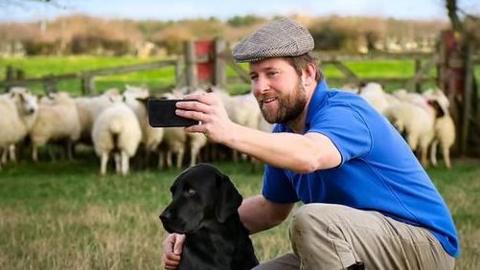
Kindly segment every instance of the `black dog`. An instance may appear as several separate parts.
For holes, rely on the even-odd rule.
[[[246,228],[242,224],[237,210],[242,201],[242,197],[228,177],[211,165],[200,164],[186,170],[177,177],[171,188],[172,201],[162,213],[160,217],[164,227],[170,234],[174,232],[185,234],[186,238],[179,267],[180,270],[214,270],[218,269],[227,270],[243,270],[250,269],[257,265],[258,261],[255,256],[253,247]]]

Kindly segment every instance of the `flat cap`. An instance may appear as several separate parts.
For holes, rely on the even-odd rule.
[[[307,29],[289,18],[280,18],[282,19],[275,20],[265,25],[241,41],[233,50],[233,57],[238,62],[251,62],[273,57],[294,56],[299,56],[313,50],[314,46],[313,38]]]

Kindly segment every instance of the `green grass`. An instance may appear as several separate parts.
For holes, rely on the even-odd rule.
[[[21,58],[0,58],[0,80],[5,79],[5,70],[8,65],[24,70],[26,78],[39,77],[49,75],[55,75],[85,71],[97,69],[144,63],[154,61],[160,59],[141,59],[133,57],[115,57],[73,56],[71,57],[43,57]],[[173,86],[174,78],[174,66],[151,71],[139,72],[110,76],[97,77],[95,81],[99,93],[113,86],[123,90],[125,84],[144,85],[153,89]],[[57,86],[61,90],[71,92],[77,95],[81,92],[80,80],[64,80]],[[38,93],[42,92],[42,84],[32,84],[33,90]]]
[[[10,65],[16,68],[24,69],[27,78],[43,76],[53,74],[60,74],[126,65],[144,63],[160,59],[140,59],[132,57],[109,57],[77,56],[75,57],[43,57],[21,58],[0,58],[0,80],[4,80],[6,67]],[[132,73],[110,76],[105,76],[96,78],[95,82],[98,92],[102,92],[107,89],[113,87],[124,89],[124,84],[142,85],[147,86],[154,91],[164,91],[171,88],[175,85],[175,73],[173,65],[158,70]],[[410,60],[368,60],[366,61],[346,61],[345,64],[355,73],[361,78],[371,78],[378,77],[391,78],[395,77],[408,78],[414,76],[414,62]],[[65,80],[58,84],[59,89],[71,92],[78,96],[81,92],[81,88],[79,80]],[[334,79],[343,78],[342,73],[334,67],[330,65],[326,65],[322,68],[327,78]],[[249,85],[241,83],[229,83],[227,87],[231,93],[241,93],[249,90]],[[31,85],[33,90],[37,93],[43,92],[43,86],[39,83]],[[232,78],[237,75],[229,66],[227,69],[227,78]],[[402,85],[394,84],[386,86],[389,90],[402,87]],[[476,66],[476,72],[477,78],[480,77],[480,66]],[[436,73],[432,69],[430,73],[432,76]],[[247,64],[243,64],[244,69],[248,68]],[[342,86],[333,84],[331,86],[337,87]]]
[[[35,164],[25,161],[5,167],[0,173],[0,269],[160,269],[162,244],[164,232],[157,216],[170,200],[169,187],[172,181],[180,171],[175,169],[167,170],[133,171],[129,177],[110,175],[103,177],[98,176],[98,163],[89,155],[80,158],[73,162],[42,162]],[[454,160],[454,166],[452,170],[441,168],[428,170],[435,184],[444,197],[452,212],[460,234],[462,246],[462,255],[457,263],[457,269],[476,270],[480,264],[480,160]],[[287,221],[279,227],[253,236],[257,255],[263,260],[271,258],[288,251]],[[240,163],[221,162],[215,164],[231,177],[244,196],[249,196],[259,193],[261,186],[261,171],[251,172],[248,164]]]

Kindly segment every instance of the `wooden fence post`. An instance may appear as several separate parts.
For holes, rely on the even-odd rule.
[[[465,90],[463,102],[462,130],[461,134],[460,149],[461,154],[465,155],[467,150],[467,146],[469,134],[469,129],[471,114],[473,87],[474,66],[473,63],[473,46],[472,42],[468,42],[466,46],[465,65]]]
[[[49,77],[46,77],[43,81],[43,85],[44,91],[46,94],[57,91],[57,85],[56,87],[57,82],[56,80]]]
[[[446,47],[442,39],[439,43],[438,52],[438,58],[436,63],[437,67],[437,85],[442,89],[445,91],[444,87],[445,83],[445,79],[446,53]]]
[[[421,60],[417,58],[416,58],[414,62],[414,74],[416,74],[420,72],[421,68]],[[421,91],[421,84],[417,79],[414,83],[414,88],[415,92],[420,93]]]
[[[175,81],[176,88],[185,84],[184,76],[184,72],[182,69],[182,63],[184,60],[185,59],[181,56],[179,56],[176,61],[175,68]]]
[[[191,88],[195,88],[197,86],[198,82],[197,78],[196,59],[195,50],[193,41],[186,41],[184,47],[185,54],[186,76],[186,83],[187,87]]]
[[[17,69],[16,72],[16,80],[24,80],[25,78],[25,71],[22,69]]]
[[[15,75],[14,72],[15,74],[14,68],[10,65],[9,64],[6,68],[6,74],[5,76],[6,80],[14,80]]]
[[[81,82],[82,95],[87,95],[96,94],[95,84],[94,79],[95,77],[88,74],[84,74],[82,77]]]
[[[14,68],[10,65],[9,64],[6,68],[6,70],[5,79],[7,83],[6,83],[4,91],[7,92],[8,92],[11,87],[12,86],[10,82],[16,80],[16,73]]]
[[[225,57],[226,43],[224,40],[220,39],[216,39],[215,41],[214,52],[215,57],[214,60],[214,67],[215,71],[213,80],[213,84],[219,87],[224,87],[226,84],[226,71],[225,73],[226,67],[226,61]]]

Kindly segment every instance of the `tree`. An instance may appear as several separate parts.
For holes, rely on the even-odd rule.
[[[27,9],[32,6],[30,5],[41,4],[47,4],[51,6],[59,8],[63,8],[65,7],[63,3],[61,3],[66,1],[60,0],[0,0],[0,7],[18,7]]]
[[[458,103],[453,109],[457,116],[455,118],[460,136],[458,136],[460,145],[460,153],[464,155],[467,151],[467,145],[478,145],[480,141],[480,129],[476,123],[480,120],[480,111],[478,110],[479,98],[478,100],[477,84],[473,69],[475,68],[472,63],[473,51],[475,47],[480,48],[480,36],[478,29],[480,26],[480,18],[472,14],[469,14],[459,7],[459,1],[455,0],[446,0],[445,4],[452,27],[453,31],[460,37],[454,51],[452,50],[451,55],[459,55],[461,59],[466,61],[460,69],[464,73],[461,79],[465,84],[465,88],[464,97],[460,100],[457,99]],[[479,156],[480,154],[480,149],[468,149]],[[449,82],[455,82],[455,77],[448,76]],[[450,71],[454,70],[453,66],[448,68]],[[471,89],[469,93],[467,89]]]
[[[463,30],[463,26],[458,15],[458,11],[457,0],[446,0],[446,6],[448,13],[449,18],[452,25],[453,30],[460,32]]]

